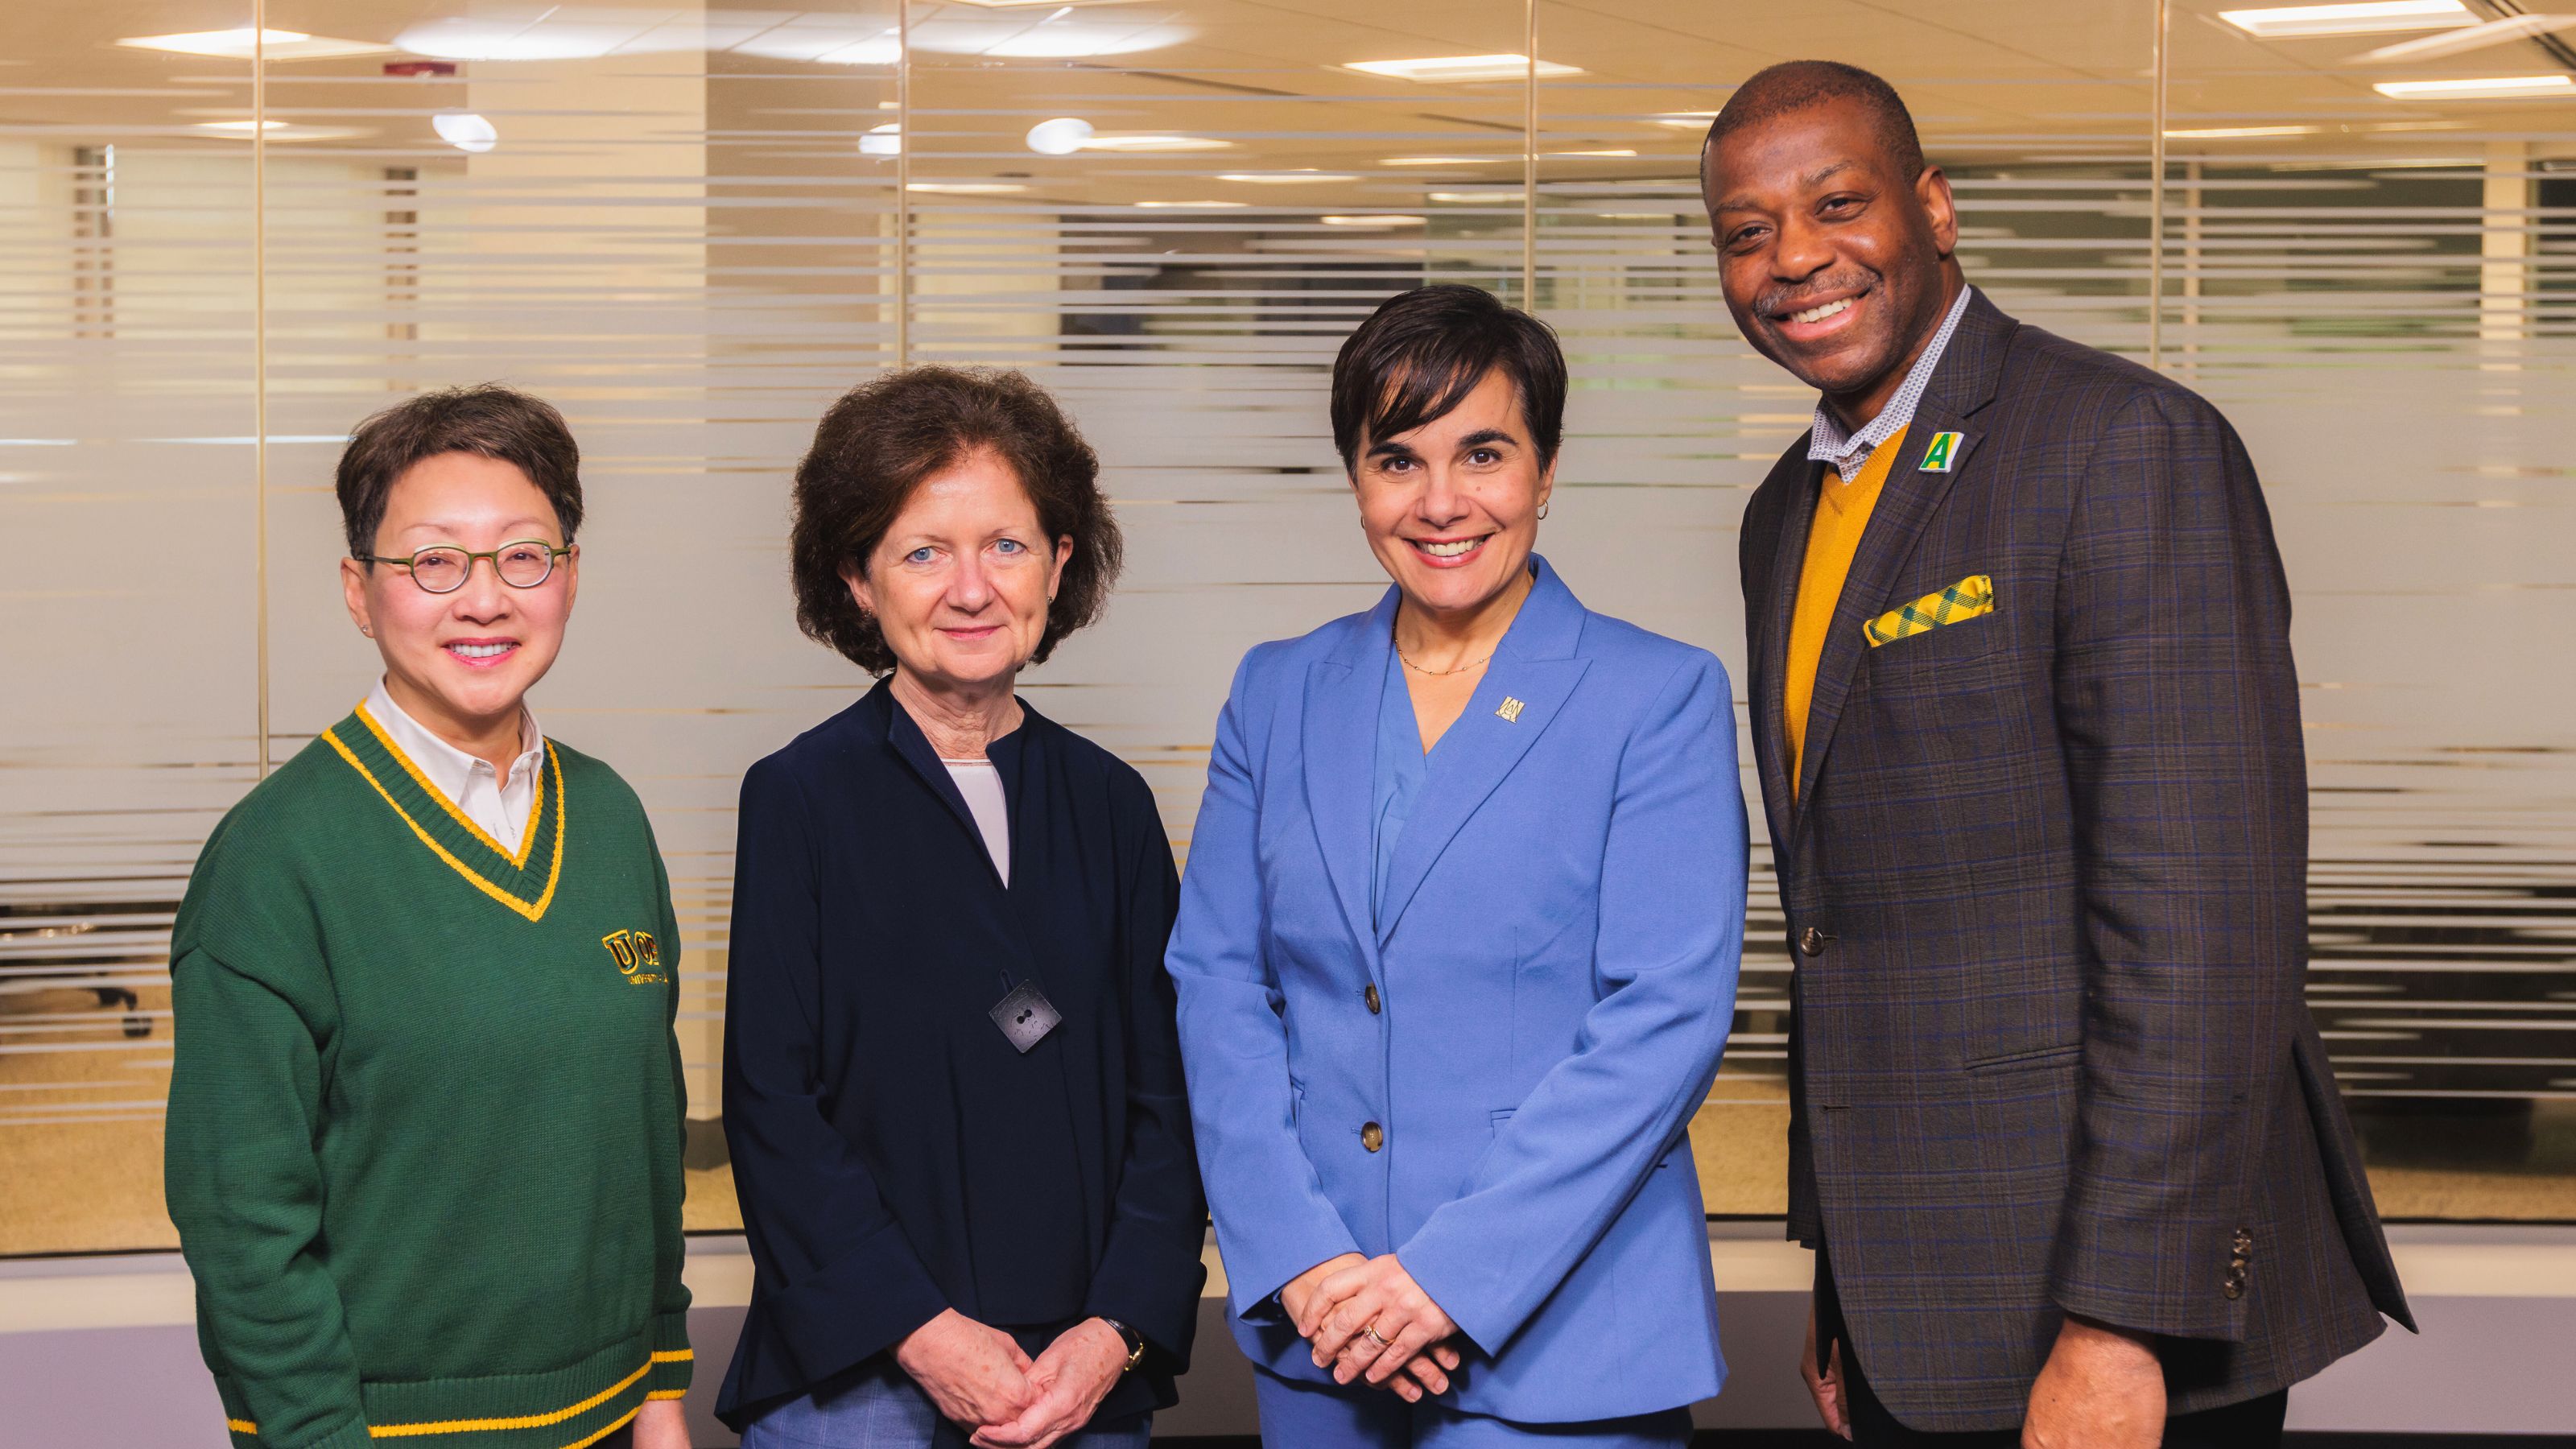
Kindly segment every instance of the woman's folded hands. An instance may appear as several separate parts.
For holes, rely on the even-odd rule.
[[[1390,1253],[1371,1259],[1349,1252],[1319,1264],[1285,1286],[1278,1297],[1301,1336],[1309,1340],[1317,1367],[1331,1367],[1337,1383],[1365,1382],[1390,1389],[1410,1403],[1449,1390],[1449,1373],[1461,1366],[1461,1355],[1450,1341],[1458,1328]]]

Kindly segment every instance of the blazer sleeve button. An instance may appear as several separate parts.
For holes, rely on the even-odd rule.
[[[1373,1154],[1382,1148],[1384,1141],[1384,1131],[1380,1124],[1372,1121],[1364,1123],[1361,1132],[1361,1140],[1365,1149]]]

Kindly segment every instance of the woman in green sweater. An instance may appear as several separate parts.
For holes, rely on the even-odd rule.
[[[523,699],[556,658],[576,592],[581,502],[576,445],[554,408],[503,388],[481,387],[422,395],[361,424],[340,461],[337,484],[351,556],[340,565],[350,615],[383,654],[384,674],[369,699],[252,789],[207,841],[173,929],[172,970],[177,1042],[167,1128],[167,1202],[197,1284],[199,1334],[238,1449],[358,1449],[384,1437],[458,1449],[687,1448],[680,1398],[690,1378],[680,1220],[683,1086],[674,1036],[678,935],[664,869],[638,798],[608,767],[542,736]]]

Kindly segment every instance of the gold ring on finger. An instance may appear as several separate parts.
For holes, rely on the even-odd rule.
[[[1363,1327],[1362,1334],[1376,1345],[1381,1350],[1392,1346],[1392,1341],[1383,1335],[1371,1324]]]

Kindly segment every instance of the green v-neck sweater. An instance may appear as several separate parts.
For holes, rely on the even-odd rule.
[[[570,1449],[613,1433],[650,1397],[677,1397],[690,1379],[681,1237],[683,1085],[674,1037],[678,935],[664,869],[639,800],[607,766],[551,741],[522,853],[516,860],[447,803],[361,710],[331,728],[250,792],[208,839],[178,914],[171,947],[176,1046],[166,1137],[167,1202],[196,1282],[200,1339],[238,1449],[355,1449],[386,1438],[442,1449]]]

